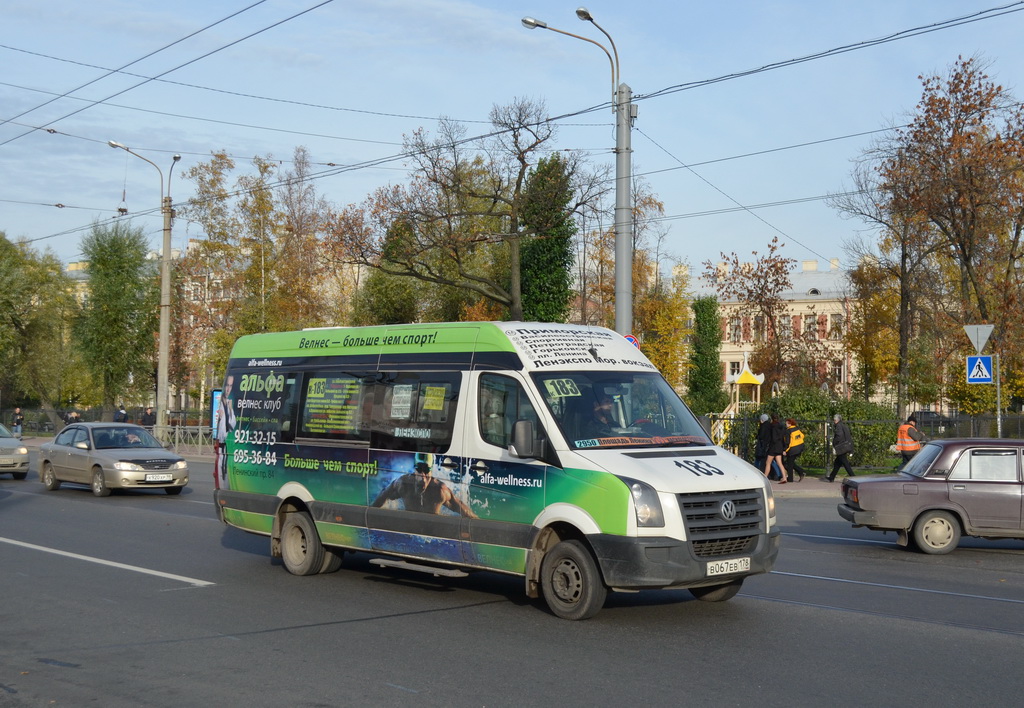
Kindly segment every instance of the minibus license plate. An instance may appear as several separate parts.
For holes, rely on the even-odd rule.
[[[144,479],[148,482],[157,482],[172,481],[172,475],[168,473],[163,473],[159,474],[147,474]]]
[[[712,576],[742,572],[750,570],[750,557],[739,558],[709,562],[707,566],[706,576]]]

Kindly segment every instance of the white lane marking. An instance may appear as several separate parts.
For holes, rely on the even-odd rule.
[[[772,570],[769,574],[792,577],[874,587],[948,596],[1016,604],[1024,604],[1024,600],[997,597],[931,589],[848,579]]]
[[[894,545],[898,545],[896,539],[887,540],[867,539],[852,537],[839,537],[816,534],[808,534],[788,532],[782,532],[783,535],[804,538],[810,538],[831,540],[853,542],[871,544],[886,545],[890,546]]]
[[[190,584],[196,587],[210,586],[216,583],[144,568],[69,552],[6,538],[0,536],[0,542],[58,555],[117,568],[164,578]]]

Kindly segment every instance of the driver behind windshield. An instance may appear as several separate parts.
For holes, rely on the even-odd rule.
[[[592,415],[583,428],[584,437],[599,438],[611,436],[613,432],[613,427],[618,425],[612,414],[613,406],[612,399],[606,395],[601,395],[594,399]]]

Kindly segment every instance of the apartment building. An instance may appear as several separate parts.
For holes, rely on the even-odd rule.
[[[843,342],[844,329],[851,316],[846,275],[837,258],[821,265],[815,260],[802,261],[799,269],[790,274],[792,288],[782,293],[786,311],[776,322],[776,331],[783,340],[800,340],[798,349],[806,355],[807,378],[843,397],[849,397],[853,361]],[[750,311],[738,302],[719,300],[722,332],[721,353],[723,383],[736,384],[750,354],[768,337],[769,329],[761,316]],[[703,282],[694,295],[718,295],[714,289]]]

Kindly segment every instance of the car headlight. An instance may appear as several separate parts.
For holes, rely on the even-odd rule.
[[[15,454],[22,455],[27,455],[28,453],[28,448],[26,447],[20,447],[15,450]]]
[[[132,462],[122,461],[118,461],[113,464],[113,466],[115,469],[123,471],[140,471],[144,469],[143,467],[137,464]]]
[[[187,463],[185,460],[181,460],[174,463],[171,468],[174,469],[187,469]]]
[[[633,499],[637,523],[639,527],[663,527],[665,523],[664,516],[659,496],[653,487],[645,483],[625,477],[619,477],[627,486]]]

